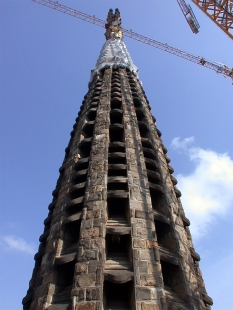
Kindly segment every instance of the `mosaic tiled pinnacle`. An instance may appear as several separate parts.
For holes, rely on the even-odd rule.
[[[207,295],[198,262],[200,258],[194,249],[189,229],[189,221],[185,216],[180,200],[181,193],[177,188],[167,151],[161,139],[161,132],[157,129],[155,120],[150,111],[150,106],[138,77],[138,70],[134,65],[122,39],[121,22],[119,10],[109,10],[106,27],[106,42],[91,76],[88,92],[85,96],[71,133],[71,137],[60,172],[60,176],[53,194],[53,200],[49,207],[49,213],[44,222],[45,228],[41,236],[39,249],[35,256],[35,265],[27,293],[23,300],[23,310],[122,310],[209,310],[213,300]]]

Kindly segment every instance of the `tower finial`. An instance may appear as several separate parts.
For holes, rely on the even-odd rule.
[[[118,39],[122,39],[123,37],[121,23],[120,11],[117,7],[115,10],[115,13],[113,13],[113,9],[110,9],[108,13],[107,20],[107,24],[105,24],[106,31],[105,35],[107,41],[108,40],[112,38]]]

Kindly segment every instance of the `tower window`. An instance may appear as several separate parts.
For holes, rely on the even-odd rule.
[[[137,118],[138,121],[142,121],[145,120],[145,116],[142,109],[138,108],[135,109],[135,110]]]
[[[88,113],[88,117],[89,121],[94,121],[96,118],[96,111],[98,111],[94,108],[91,108]]]
[[[70,197],[71,199],[75,199],[81,197],[85,195],[85,188],[86,190],[85,184],[87,183],[82,183],[78,185],[82,187],[80,187],[74,186],[71,192]]]
[[[174,239],[172,235],[171,227],[170,225],[166,223],[161,221],[155,220],[155,224],[156,230],[157,238],[159,245],[163,247],[168,249],[169,251],[174,252],[176,249],[176,244]]]
[[[156,211],[167,217],[169,217],[169,211],[167,202],[165,197],[162,192],[153,188],[150,188],[150,192],[152,205],[152,208]]]
[[[108,218],[111,219],[116,219],[118,218],[125,219],[128,217],[129,209],[129,203],[128,199],[122,198],[108,198],[107,202]]]
[[[126,182],[110,182],[112,183],[108,183],[107,188],[107,190],[113,190],[120,191],[118,190],[123,191],[128,191],[128,183]]]
[[[139,98],[135,98],[134,96],[133,101],[135,108],[137,108],[141,107],[141,100],[140,102]]]
[[[145,158],[147,158],[155,160],[156,158],[154,153],[151,149],[143,147],[143,153]]]
[[[129,234],[122,235],[110,234],[106,234],[106,261],[112,261],[106,263],[107,268],[111,270],[111,265],[113,266],[118,264],[123,267],[118,269],[130,269],[131,263],[131,239]]]
[[[120,283],[120,284],[107,281],[105,281],[104,284],[104,309],[106,310],[121,309],[127,310],[134,309],[134,304],[133,306],[132,302],[134,299],[134,297],[133,282],[131,281],[124,283]]]
[[[138,122],[140,135],[142,138],[148,138],[148,134],[149,134],[148,128],[146,124],[142,122]]]
[[[110,138],[110,142],[114,142],[118,141],[119,142],[123,142],[124,138],[124,129],[122,124],[122,127],[118,126],[117,125],[117,124],[113,125],[109,125],[111,126],[109,132]]]
[[[126,165],[120,164],[109,164],[108,167],[108,176],[112,177],[117,176],[121,176],[125,177],[127,176],[127,172]]]
[[[152,149],[152,145],[149,139],[145,138],[143,138],[141,139],[142,145],[143,147],[147,148]]]
[[[70,202],[70,204],[68,204],[67,209],[67,214],[70,215],[77,213],[82,212],[84,203],[83,203],[84,201],[84,197],[81,198],[77,199],[74,199],[76,200]]]
[[[82,158],[84,159],[80,159],[75,165],[74,169],[77,171],[84,170],[88,168],[89,164],[89,158]]]
[[[84,125],[83,130],[83,131],[85,138],[89,138],[92,137],[94,129],[94,121],[89,121],[91,122],[88,122]]]
[[[75,261],[73,261],[66,264],[56,266],[57,277],[56,288],[55,293],[53,297],[53,304],[61,304],[67,302],[69,302],[71,297],[71,293],[73,282],[75,263]]]
[[[160,175],[158,173],[149,171],[147,170],[148,181],[151,183],[158,184],[160,183]]]
[[[75,174],[73,180],[75,185],[76,184],[86,182],[87,176],[87,169],[79,171]]]
[[[125,153],[125,144],[120,142],[116,142],[114,143],[110,143],[109,146],[109,153]]]
[[[149,170],[154,171],[158,171],[157,165],[156,161],[149,159],[146,158],[145,160],[146,168]]]
[[[90,156],[91,146],[91,138],[86,139],[82,140],[82,141],[79,146],[79,147],[81,158],[85,158]]]
[[[185,301],[187,300],[187,296],[185,292],[186,291],[184,286],[184,282],[185,283],[183,278],[181,269],[177,266],[161,260],[162,273],[165,286],[165,288],[166,290],[166,286],[172,291],[177,294],[178,300],[177,300],[179,303],[179,298]]]
[[[67,249],[71,246],[77,243],[78,243],[79,239],[81,222],[81,219],[74,221],[66,224],[64,230],[63,250],[63,251]]]
[[[116,154],[112,153],[114,154],[109,154],[108,161],[109,164],[126,164],[126,158],[125,154],[119,153],[114,153]]]
[[[121,102],[120,98],[113,98],[111,101],[111,109],[122,109],[122,100]]]
[[[110,113],[110,123],[113,124],[122,124],[122,119],[123,117],[122,110],[116,109],[114,111],[113,109]]]

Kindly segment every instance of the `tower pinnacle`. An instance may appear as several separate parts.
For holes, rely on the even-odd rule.
[[[107,24],[105,24],[106,31],[105,35],[107,41],[108,40],[112,38],[118,39],[122,39],[123,37],[121,25],[121,20],[120,13],[119,9],[116,8],[114,14],[112,9],[109,10],[107,18]]]
[[[94,69],[91,73],[91,82],[94,76],[99,73],[102,69],[109,68],[120,67],[129,69],[138,79],[139,72],[138,68],[134,64],[129,53],[125,44],[123,41],[123,36],[121,24],[121,19],[119,10],[115,8],[115,14],[111,8],[108,13],[107,20],[108,24],[105,24],[106,31],[105,34],[106,40],[107,40],[103,46],[98,59],[96,65]]]

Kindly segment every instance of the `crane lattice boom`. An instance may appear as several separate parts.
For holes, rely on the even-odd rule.
[[[141,42],[149,45],[159,49],[175,55],[190,61],[208,68],[213,70],[226,76],[231,77],[233,82],[233,70],[223,64],[214,62],[207,60],[202,57],[193,55],[168,45],[152,39],[146,37],[136,33],[131,30],[128,30],[123,28],[123,32],[125,36]],[[61,12],[75,17],[91,23],[101,27],[105,27],[105,22],[102,20],[97,18],[70,8],[53,1],[49,0],[31,0],[33,1],[51,8]]]

